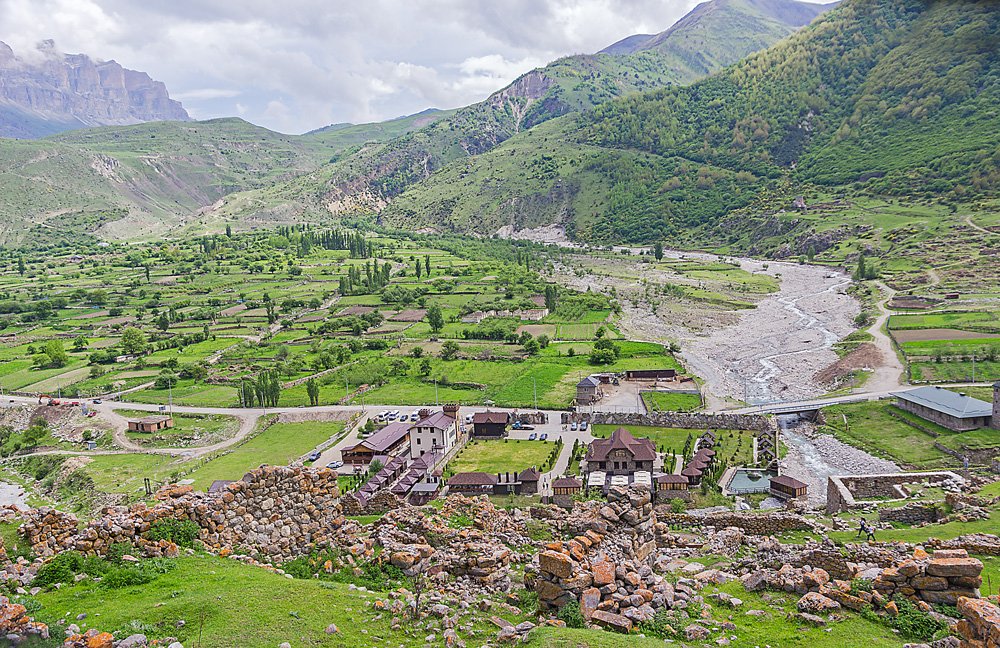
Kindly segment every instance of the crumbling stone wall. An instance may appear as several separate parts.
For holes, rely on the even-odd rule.
[[[960,597],[957,604],[958,611],[963,615],[963,619],[951,628],[954,633],[962,638],[961,648],[988,648],[1000,646],[1000,608],[997,604],[997,597],[992,597],[992,600]]]
[[[970,558],[964,549],[943,549],[934,552],[933,556],[929,557],[923,552],[916,552],[913,558],[893,567],[886,568],[880,576],[873,581],[874,588],[886,598],[890,599],[897,594],[934,604],[938,603],[956,605],[960,597],[980,598],[979,588],[982,583],[981,573],[984,565],[978,559]]]
[[[914,502],[900,507],[879,509],[879,522],[898,522],[908,524],[914,524],[931,523],[936,522],[944,516],[944,512],[940,507],[933,504],[923,504]]]
[[[151,556],[177,551],[167,543],[150,543],[142,537],[156,521],[163,519],[192,520],[200,529],[200,540],[211,550],[227,554],[238,547],[260,557],[281,560],[300,555],[314,548],[332,545],[344,527],[352,524],[344,518],[340,507],[336,472],[327,469],[275,466],[264,466],[248,473],[243,480],[233,482],[217,493],[193,492],[190,486],[166,488],[157,493],[158,503],[151,508],[142,503],[131,507],[108,507],[99,517],[81,528],[75,516],[46,508],[26,512],[21,530],[37,555],[46,556],[65,550],[103,555],[112,544],[126,542],[140,546]]]
[[[938,472],[896,473],[850,476],[832,476],[828,479],[826,512],[831,514],[867,505],[867,503],[859,500],[886,499],[901,499],[905,494],[899,489],[907,484],[924,483],[957,490],[965,482],[962,477],[952,471],[940,471]]]
[[[650,620],[659,608],[672,606],[674,598],[674,589],[670,582],[653,573],[651,562],[657,546],[657,524],[648,489],[614,487],[609,491],[608,504],[596,509],[584,507],[573,513],[579,517],[570,523],[581,530],[572,540],[549,543],[539,555],[537,567],[526,571],[525,584],[538,593],[541,606],[546,609],[557,609],[572,600],[578,601],[585,618],[601,625],[627,633],[634,624]],[[586,523],[587,516],[592,518],[592,524]]]

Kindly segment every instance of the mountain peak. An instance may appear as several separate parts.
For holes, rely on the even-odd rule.
[[[145,73],[126,68],[115,61],[95,61],[85,54],[63,54],[58,51],[53,40],[44,40],[35,47],[40,56],[29,58],[18,57],[9,45],[0,41],[0,137],[35,138],[62,131],[91,126],[132,124],[153,121],[187,121],[191,119],[180,103],[170,98],[166,86]]]

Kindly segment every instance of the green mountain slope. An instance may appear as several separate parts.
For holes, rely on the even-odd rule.
[[[378,210],[408,188],[454,161],[487,152],[516,135],[558,116],[588,110],[613,98],[678,84],[688,84],[790,34],[824,10],[824,6],[785,0],[712,0],[699,6],[678,24],[624,55],[605,53],[567,57],[530,72],[481,103],[458,110],[454,115],[381,145],[365,147],[304,178],[248,196],[234,196],[216,215],[236,220],[261,212],[266,214],[296,212],[306,214],[327,211],[340,214]]]
[[[429,111],[379,124],[342,125],[299,136],[282,135],[237,119],[222,119],[199,122],[159,122],[130,126],[81,129],[34,141],[0,139],[0,243],[7,245],[45,242],[95,233],[108,238],[138,239],[162,234],[181,226],[230,193],[258,189],[286,182],[313,170],[360,145],[390,139],[449,115],[450,111]]]
[[[645,242],[663,238],[695,245],[710,243],[760,245],[761,237],[774,236],[773,249],[800,231],[787,223],[769,231],[748,232],[754,220],[721,220],[735,210],[747,209],[748,215],[789,207],[798,192],[823,192],[825,186],[884,195],[941,196],[956,200],[1000,190],[1000,84],[1000,13],[993,2],[930,3],[913,0],[850,0],[785,41],[701,82],[610,101],[580,116],[569,116],[518,136],[488,154],[454,164],[404,193],[381,216],[387,223],[485,232],[557,223],[579,238],[602,242],[620,241]]]

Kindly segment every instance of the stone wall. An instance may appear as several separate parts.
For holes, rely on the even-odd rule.
[[[984,565],[978,559],[970,558],[964,549],[940,549],[931,556],[917,549],[912,558],[894,567],[886,568],[873,582],[874,589],[888,600],[898,594],[930,603],[956,605],[960,597],[980,598],[979,588],[982,583],[981,573]]]
[[[137,545],[149,555],[159,555],[177,550],[168,543],[149,543],[143,537],[152,524],[161,519],[192,520],[200,529],[200,539],[209,550],[228,553],[237,548],[245,550],[258,557],[279,561],[306,553],[314,548],[332,545],[341,532],[355,523],[345,520],[340,507],[336,472],[326,469],[319,469],[264,466],[248,473],[244,480],[233,482],[217,493],[194,492],[189,486],[163,488],[155,495],[160,501],[151,508],[142,503],[131,507],[108,507],[99,517],[81,528],[75,516],[46,508],[25,512],[21,533],[29,540],[36,555],[48,556],[63,550],[75,550],[88,554],[104,555],[112,543],[126,542]],[[370,546],[358,548],[364,553]]]
[[[963,639],[960,648],[992,648],[1000,646],[1000,608],[995,597],[991,600],[960,597],[957,604],[958,611],[963,615],[963,619],[952,627],[952,631]]]
[[[583,615],[589,621],[627,633],[634,624],[650,620],[659,608],[672,605],[675,591],[669,582],[654,573],[650,564],[657,546],[655,535],[656,519],[647,489],[613,487],[609,492],[609,503],[599,509],[600,520],[594,526],[607,532],[600,533],[591,528],[583,530],[571,540],[549,543],[539,555],[537,567],[526,571],[525,584],[537,591],[542,609],[558,609],[572,600],[579,601]]]
[[[942,508],[934,504],[924,504],[916,502],[899,507],[879,509],[878,516],[880,522],[899,522],[907,524],[918,524],[938,522],[944,515]]]
[[[645,414],[633,413],[594,412],[589,414],[580,414],[562,413],[563,424],[570,422],[570,418],[587,420],[592,424],[601,424],[631,426],[645,426],[700,429],[728,429],[758,431],[775,430],[775,424],[772,417],[756,414],[725,414],[662,412],[653,412]]]
[[[962,477],[951,471],[938,472],[892,473],[865,475],[833,476],[828,478],[826,511],[830,514],[865,506],[870,503],[858,500],[870,500],[874,499],[893,500],[902,499],[903,494],[898,487],[916,483],[926,483],[956,490],[966,482]]]

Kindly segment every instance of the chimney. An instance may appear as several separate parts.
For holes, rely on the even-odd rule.
[[[458,418],[459,405],[455,404],[445,404],[443,407],[443,412],[447,415],[452,418]]]
[[[430,414],[430,410],[426,408],[423,408],[418,411],[418,417],[421,419],[428,417]]]

